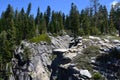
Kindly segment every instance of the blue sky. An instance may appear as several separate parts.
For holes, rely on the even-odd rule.
[[[29,2],[33,3],[32,4],[31,14],[32,14],[36,15],[38,6],[40,7],[40,11],[44,12],[49,4],[50,5],[51,9],[57,11],[61,11],[65,13],[66,14],[68,14],[70,10],[70,7],[72,2],[76,4],[78,8],[78,10],[80,10],[90,6],[89,2],[90,4],[89,0],[0,0],[0,15],[1,13],[1,12],[6,10],[8,4],[11,4],[13,6],[14,10],[17,9],[20,11],[20,10],[23,6],[25,10],[25,12],[28,6]],[[99,0],[100,3],[107,6],[108,10],[110,10],[110,6],[111,4],[119,1],[120,0]]]

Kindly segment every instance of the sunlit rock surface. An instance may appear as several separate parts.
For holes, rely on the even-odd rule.
[[[120,41],[116,39],[111,39],[111,37],[102,38],[98,37],[90,36],[87,38],[78,37],[75,41],[71,37],[67,35],[63,36],[54,37],[50,36],[51,40],[51,43],[49,44],[45,42],[35,43],[31,43],[27,41],[22,41],[20,46],[17,47],[14,53],[14,56],[12,60],[12,65],[11,72],[14,74],[9,77],[10,80],[53,80],[57,79],[62,80],[82,80],[80,79],[88,80],[92,77],[91,73],[86,69],[80,69],[75,66],[77,65],[70,62],[78,55],[82,54],[83,49],[87,48],[89,46],[98,46],[100,49],[100,53],[103,54],[109,53],[111,49],[116,48],[117,51],[120,51],[120,49],[118,46],[120,45]],[[26,47],[29,49],[31,54],[29,56],[31,57],[27,60],[24,60],[23,54],[24,56],[25,54],[24,52]],[[96,63],[96,61],[95,60],[91,58],[91,63]],[[53,55],[56,55],[57,56],[52,59],[51,57],[55,56]],[[109,61],[108,63],[110,63]],[[117,63],[116,61],[115,63]],[[105,74],[107,74],[106,72]]]

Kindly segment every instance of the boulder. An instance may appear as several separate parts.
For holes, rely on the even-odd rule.
[[[113,40],[112,42],[115,44],[120,44],[120,41],[118,40]]]
[[[68,52],[68,53],[63,54],[63,56],[72,60],[77,54],[76,52],[70,53],[72,52]]]
[[[111,42],[107,39],[104,39],[105,44],[106,43],[107,43]]]
[[[82,40],[83,38],[79,36],[78,39],[78,40]]]
[[[91,73],[87,70],[80,70],[80,74],[85,76],[89,78],[93,78],[92,77]]]
[[[89,36],[89,39],[92,39],[101,40],[99,37]]]
[[[68,49],[54,49],[53,52],[55,54],[62,54],[68,51]]]

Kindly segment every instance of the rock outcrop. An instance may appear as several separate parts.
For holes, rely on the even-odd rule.
[[[94,45],[99,47],[100,49],[100,53],[103,54],[109,54],[110,50],[115,47],[120,45],[120,41],[119,40],[111,39],[110,37],[104,38],[102,39],[98,37],[90,36],[88,38],[84,38],[80,37],[75,40],[75,43],[73,39],[67,35],[64,36],[62,36],[54,37],[50,36],[51,40],[51,43],[49,44],[45,42],[35,43],[31,43],[27,41],[22,41],[20,46],[17,47],[14,53],[14,56],[12,60],[12,67],[11,72],[13,73],[11,77],[10,76],[10,80],[56,80],[54,79],[63,80],[88,80],[92,78],[92,76],[90,72],[86,69],[81,69],[77,68],[75,63],[71,63],[72,60],[78,55],[84,54],[82,52],[82,51],[89,46],[93,46]],[[91,57],[91,63],[96,63],[95,59],[94,57],[93,61]],[[28,50],[26,53],[26,49]],[[53,56],[56,55],[56,57]]]
[[[31,43],[27,41],[22,41],[20,46],[18,46],[14,53],[14,58],[12,59],[13,67],[13,73],[15,75],[11,77],[14,77],[14,79],[10,77],[10,80],[15,80],[13,79],[18,80],[49,80],[50,78],[51,73],[50,72],[50,67],[52,60],[51,61],[52,51],[53,49],[62,48],[68,48],[69,44],[68,44],[70,41],[70,37],[66,35],[66,36],[61,37],[59,36],[56,38],[55,38],[51,36],[50,35],[51,39],[51,43],[49,44],[45,42],[35,43]],[[25,53],[25,49],[28,48],[28,50],[30,50],[29,54],[26,55]],[[28,60],[24,60],[24,57],[27,56],[30,58]]]
[[[76,80],[87,79],[91,79],[92,76],[91,75],[89,71],[87,70],[81,70],[83,69],[79,70],[75,65],[76,64],[72,64],[71,62],[73,58],[77,55],[77,50],[73,48],[69,48],[71,49],[57,49],[53,50],[53,54],[57,55],[57,56],[52,62],[52,66],[51,64],[52,70],[51,76],[50,80]]]

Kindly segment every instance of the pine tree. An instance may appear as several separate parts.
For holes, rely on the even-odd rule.
[[[18,11],[19,10],[15,10],[14,22],[14,26],[16,29],[16,44],[18,45],[20,42],[21,40],[20,35],[19,31],[20,33],[20,24],[21,24],[19,19],[20,15]]]
[[[98,13],[98,27],[102,34],[108,34],[109,31],[108,26],[108,13],[106,7],[107,6],[104,6],[100,5]]]
[[[6,23],[7,29],[6,28],[7,33],[8,37],[7,36],[8,41],[11,41],[8,43],[11,43],[11,46],[12,50],[15,48],[12,48],[13,45],[14,47],[16,35],[14,34],[16,34],[16,30],[14,24],[14,19],[13,21],[14,17],[13,18],[14,14],[14,11],[12,7],[10,6],[12,5],[8,5],[8,7],[5,12],[5,16],[4,14],[6,21],[7,25]]]
[[[46,17],[45,15],[46,22],[47,30],[49,33],[49,25],[51,14],[51,10],[50,6],[48,6],[46,12]]]
[[[9,28],[10,29],[11,26],[10,25],[11,20],[12,20],[14,15],[14,11],[11,5],[9,3],[8,6],[4,14],[4,18],[5,20],[4,25],[6,32]]]
[[[31,3],[28,4],[27,12],[26,12],[28,16],[30,15],[31,7]]]
[[[34,16],[32,15],[30,15],[28,19],[28,39],[30,39],[34,37],[35,35],[35,23]]]
[[[99,0],[90,0],[93,10],[94,14],[93,12],[94,16],[94,26],[97,27],[98,20],[97,11],[98,13],[99,4]]]
[[[0,45],[3,47],[0,47],[0,53],[1,61],[0,59],[1,63],[1,67],[0,65],[1,68],[0,69],[3,70],[2,64],[3,65],[5,65],[7,61],[5,60],[8,59],[8,54],[6,55],[7,50],[5,49],[6,45],[7,47],[6,42],[8,43],[7,38],[7,32],[6,31],[2,31],[0,34]],[[5,54],[6,56],[7,57],[4,56]]]
[[[107,35],[109,31],[107,30],[109,30],[108,27],[108,12],[106,6],[103,6],[103,9],[104,21],[105,32]]]
[[[58,28],[57,26],[58,30],[58,34],[62,35],[64,30],[63,18],[62,13],[63,12],[58,12],[57,15],[57,22]]]
[[[71,4],[70,17],[70,24],[71,30],[74,36],[74,38],[76,38],[78,34],[79,26],[80,28],[79,17],[79,13],[75,4],[73,3]]]
[[[36,25],[40,23],[40,8],[38,7],[37,11],[37,15],[35,19],[35,23]]]
[[[109,32],[110,34],[114,34],[116,30],[114,29],[116,29],[115,24],[115,11],[113,7],[111,7],[109,18]]]
[[[4,18],[4,22],[6,22],[2,25],[5,25],[3,26],[7,28],[3,29],[5,30],[1,32],[0,37],[0,42],[2,43],[0,43],[2,47],[0,48],[0,52],[1,52],[4,64],[5,66],[6,64],[6,63],[10,62],[13,55],[14,54],[12,54],[15,48],[16,43],[15,38],[16,40],[16,29],[14,25],[14,19],[13,21],[14,12],[13,7],[12,9],[11,5],[8,5],[8,6],[2,18]]]
[[[40,8],[38,7],[37,11],[37,15],[35,19],[35,24],[36,28],[35,26],[35,33],[37,37],[39,34],[39,29],[38,29],[40,22]]]
[[[116,25],[119,32],[119,37],[120,35],[120,6],[117,6],[116,10],[117,8],[116,13],[116,20],[115,20],[117,25]]]
[[[41,34],[45,34],[47,31],[46,25],[45,14],[41,17],[40,25],[41,29]]]
[[[5,15],[4,15],[6,19],[10,18],[9,19],[13,18],[14,12],[14,11],[11,5],[9,3],[8,6],[5,12]]]
[[[57,18],[55,17],[57,17],[55,12],[53,10],[52,12],[52,16],[50,24],[50,32],[55,34],[55,33],[59,32],[57,30]]]
[[[66,15],[65,26],[66,31],[67,30],[70,29],[70,16]]]
[[[90,27],[91,27],[90,23],[89,10],[87,7],[86,9],[81,11],[81,13],[80,17],[81,15],[80,20],[81,26],[80,24],[81,30],[83,30],[85,35],[90,35],[91,34],[90,31]]]
[[[64,28],[65,26],[65,22],[66,24],[65,20],[66,18],[64,13],[63,12],[62,17],[63,21],[62,19],[63,23]]]

